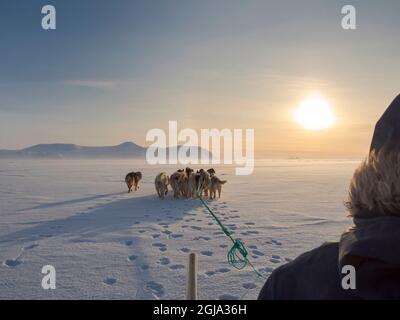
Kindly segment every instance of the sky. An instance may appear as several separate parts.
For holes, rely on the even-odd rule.
[[[261,0],[141,0],[87,0],[73,1],[1,0],[0,7],[0,148],[17,149],[40,143],[74,143],[82,145],[113,145],[128,141],[146,145],[146,132],[153,128],[167,129],[169,120],[177,120],[180,129],[225,128],[254,128],[256,153],[265,156],[360,157],[367,153],[375,122],[400,91],[399,21],[400,4],[398,0],[371,1],[281,0],[277,1]],[[330,103],[337,120],[332,127],[319,131],[307,130],[294,121],[293,111],[303,100],[316,91]],[[46,31],[41,28],[41,7],[47,4],[54,5],[57,11],[57,30]],[[341,26],[341,7],[347,4],[355,5],[357,15],[357,30],[344,30]]]

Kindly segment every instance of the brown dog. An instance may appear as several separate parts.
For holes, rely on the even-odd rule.
[[[186,177],[184,180],[185,185],[184,186],[184,191],[186,198],[192,198],[194,194],[194,191],[192,191],[196,188],[194,187],[195,183],[193,183],[194,179],[192,176],[194,176],[194,170],[188,167],[186,167],[185,171]]]
[[[197,194],[201,196],[203,193],[204,191],[205,196],[208,196],[208,191],[211,180],[209,173],[203,169],[201,169],[196,172],[195,179],[196,192],[195,194],[197,197]]]
[[[206,171],[209,173],[210,177],[213,177],[215,175],[216,171],[212,168],[211,168]]]
[[[125,180],[126,183],[128,188],[128,192],[129,194],[132,190],[133,185],[135,189],[133,190],[137,191],[139,182],[142,178],[142,176],[141,172],[131,172],[126,175]]]
[[[174,198],[177,199],[182,196],[182,197],[186,197],[186,196],[187,176],[186,176],[185,172],[179,171],[177,171],[170,176],[170,183],[171,187],[173,190],[174,194]]]
[[[185,172],[188,177],[190,176],[190,174],[194,172],[194,170],[188,167],[186,167]]]
[[[188,175],[187,180],[187,198],[195,198],[196,196],[197,191],[196,188],[196,173],[192,172]]]

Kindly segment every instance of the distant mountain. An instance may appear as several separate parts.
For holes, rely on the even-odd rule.
[[[5,157],[10,158],[140,158],[145,156],[146,148],[131,142],[126,142],[116,146],[96,147],[81,146],[73,144],[40,144],[20,150],[0,150],[0,159]]]
[[[40,144],[18,150],[0,150],[0,158],[67,158],[65,159],[81,158],[145,158],[147,148],[136,144],[132,142],[127,142],[114,146],[105,146],[95,147],[81,146],[73,144]],[[168,156],[171,151],[176,151],[177,147],[166,148],[166,152]],[[199,158],[201,155],[201,149],[199,146],[198,150]],[[182,147],[178,146],[178,150]]]
[[[201,159],[203,155],[203,153],[205,154],[205,157],[211,157],[212,154],[207,150],[200,147],[192,146],[190,146],[189,149],[185,149],[186,153],[185,152],[185,157],[189,157],[192,159]],[[178,145],[180,146],[167,147],[169,148],[164,149],[166,153],[167,158],[168,157],[172,154],[177,154],[181,151],[182,145]],[[157,148],[153,148],[149,147],[148,149],[151,154],[155,154],[157,155],[162,149],[161,147],[158,151]],[[195,150],[197,153],[197,157],[195,157]],[[202,153],[203,149],[205,151]]]

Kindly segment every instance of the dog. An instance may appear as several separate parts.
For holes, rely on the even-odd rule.
[[[211,180],[209,173],[203,169],[201,169],[197,171],[195,177],[195,186],[196,190],[195,195],[200,195],[200,197],[203,193],[204,191],[205,196],[208,196],[208,191]]]
[[[218,198],[222,197],[221,196],[222,185],[223,185],[228,181],[224,180],[221,180],[217,177],[215,175],[211,177],[211,181],[209,185],[210,200],[215,199],[217,191],[218,191]]]
[[[183,192],[184,191],[186,198],[192,198],[194,193],[193,192],[194,187],[193,186],[193,178],[191,177],[193,174],[194,170],[188,167],[186,167],[185,170],[186,178],[184,182],[185,182],[184,188]]]
[[[213,177],[215,175],[216,171],[212,168],[211,168],[206,171],[209,173],[210,177]]]
[[[169,177],[165,172],[161,172],[163,173],[158,174],[155,179],[155,187],[158,195],[160,199],[164,199],[168,192]]]
[[[182,196],[182,197],[186,197],[186,193],[187,179],[186,173],[181,171],[177,171],[171,175],[170,178],[170,183],[171,187],[173,190],[174,194],[174,198],[177,199]]]
[[[128,188],[128,192],[129,194],[132,190],[133,185],[135,189],[134,189],[136,192],[139,187],[139,182],[142,178],[142,173],[140,172],[131,172],[126,175],[125,180],[126,183]]]
[[[185,170],[186,175],[189,177],[191,173],[195,172],[194,171],[194,170],[188,167],[186,167]]]
[[[187,177],[187,198],[195,198],[197,194],[196,174],[196,173],[195,174],[192,169],[192,171]]]

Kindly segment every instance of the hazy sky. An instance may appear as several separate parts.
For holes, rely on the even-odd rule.
[[[166,128],[169,120],[178,120],[179,128],[255,128],[256,150],[264,154],[335,156],[360,156],[367,152],[374,124],[389,103],[400,91],[400,37],[400,2],[396,0],[373,1],[281,0],[277,1],[229,0],[174,0],[112,1],[90,0],[71,1],[1,0],[0,5],[0,148],[19,148],[38,143],[66,142],[87,145],[110,145],[128,141],[144,144],[147,130],[154,128]],[[307,131],[293,121],[292,110],[311,93],[316,91],[325,97],[333,107],[337,117],[335,127],[320,131]],[[46,4],[54,4],[57,11],[57,31],[41,30],[41,7]],[[341,6],[351,4],[357,8],[357,31],[346,31],[341,28]]]

